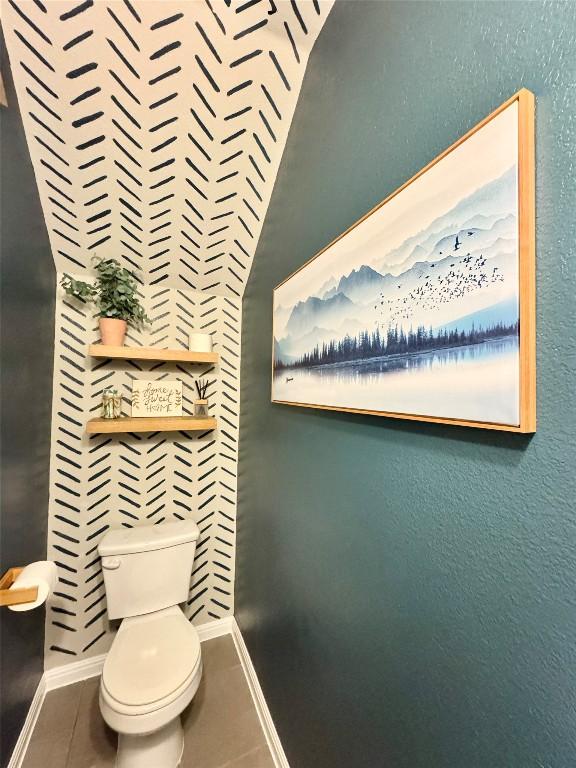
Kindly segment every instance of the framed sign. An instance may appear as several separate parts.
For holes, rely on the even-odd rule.
[[[279,403],[518,432],[535,432],[535,286],[534,97],[528,90],[521,90],[274,289],[272,400]]]
[[[134,380],[132,384],[132,417],[157,416],[182,416],[182,382],[178,380],[171,381],[163,380],[156,381],[148,380]]]

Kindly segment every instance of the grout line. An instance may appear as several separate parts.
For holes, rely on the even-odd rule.
[[[80,708],[82,697],[83,690],[86,684],[85,680],[80,681],[81,687],[80,694],[78,698],[78,703],[76,709],[73,726],[71,730],[66,757],[65,768],[74,768],[70,763],[72,748],[73,739],[75,734],[80,714]]]
[[[234,768],[234,765],[240,760],[250,755],[254,754],[263,749],[266,749],[270,755],[271,760],[272,759],[272,755],[265,738],[264,733],[263,734],[263,739],[262,743],[242,754],[237,756],[215,768]],[[256,707],[254,707],[254,708],[256,712]]]

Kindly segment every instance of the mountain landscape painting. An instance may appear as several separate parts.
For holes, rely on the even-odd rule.
[[[427,419],[519,426],[521,405],[520,325],[519,144],[519,102],[514,100],[486,121],[275,289],[272,399],[277,402]]]

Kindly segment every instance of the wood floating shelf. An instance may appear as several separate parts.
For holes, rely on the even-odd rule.
[[[211,417],[177,416],[167,417],[157,416],[159,417],[122,417],[115,419],[94,418],[88,421],[86,430],[88,434],[119,433],[146,432],[202,431],[216,430],[217,424],[216,419]]]
[[[150,347],[111,346],[100,344],[89,345],[89,355],[97,358],[158,361],[169,362],[196,363],[219,363],[219,352],[195,352],[177,349],[165,349]]]

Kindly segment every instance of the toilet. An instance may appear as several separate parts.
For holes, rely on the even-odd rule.
[[[180,715],[196,693],[202,674],[201,648],[198,633],[178,605],[188,600],[190,580],[199,530],[193,521],[184,521],[108,531],[98,546],[104,576],[109,619],[123,619],[104,663],[100,687],[100,710],[105,721],[118,735],[117,768],[175,768],[180,764],[184,742]]]

